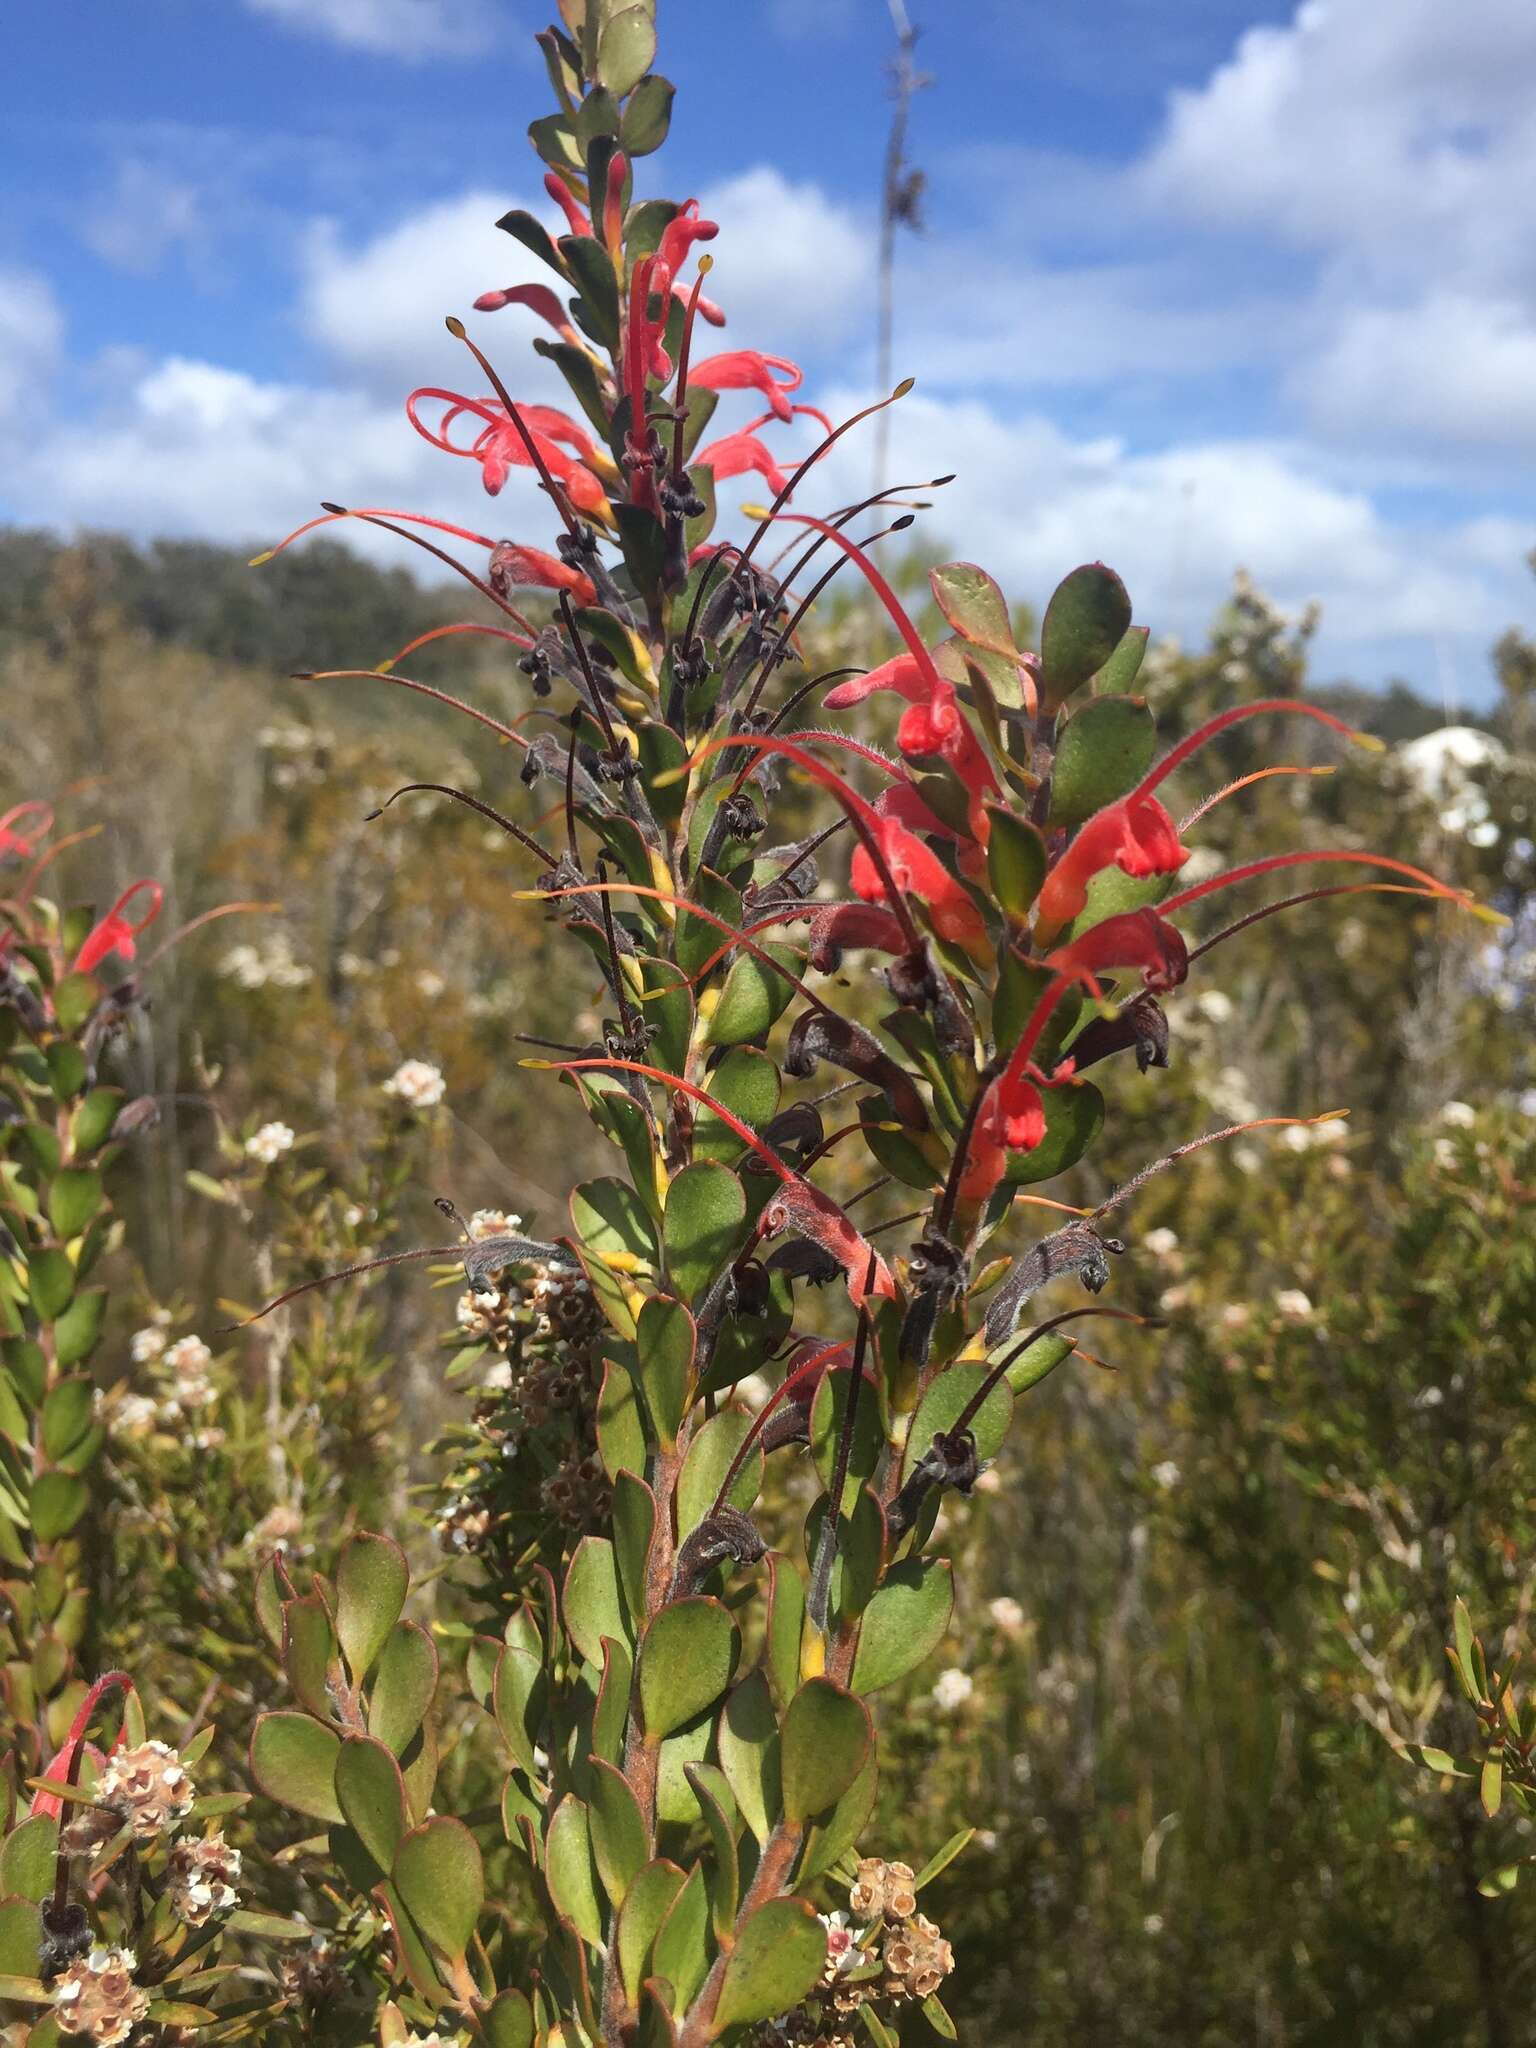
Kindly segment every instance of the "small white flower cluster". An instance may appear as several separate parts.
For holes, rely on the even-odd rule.
[[[1461,1100],[1449,1100],[1442,1105],[1439,1112],[1439,1120],[1448,1127],[1456,1129],[1468,1129],[1475,1126],[1477,1114],[1473,1106]]]
[[[201,1927],[216,1915],[232,1910],[239,1903],[234,1884],[241,1872],[241,1852],[229,1846],[219,1831],[202,1838],[179,1840],[172,1850],[168,1872],[168,1888],[174,1911],[188,1926]]]
[[[148,2016],[150,1995],[133,1982],[137,1961],[134,1951],[97,1944],[83,1957],[70,1964],[53,1988],[54,2006],[60,2028],[66,2033],[87,2037],[101,2048],[115,2048],[129,2040],[138,2024]]]
[[[1168,1459],[1160,1462],[1152,1467],[1150,1475],[1155,1483],[1163,1490],[1170,1490],[1179,1483],[1181,1476],[1181,1469],[1175,1461]]]
[[[412,1109],[427,1109],[442,1103],[445,1092],[445,1078],[437,1067],[421,1060],[411,1059],[401,1064],[390,1078],[382,1084],[382,1092],[399,1100]]]
[[[1308,1295],[1302,1289],[1281,1289],[1275,1295],[1275,1306],[1280,1315],[1288,1320],[1298,1322],[1309,1320],[1314,1315],[1314,1307]]]
[[[1170,1228],[1163,1226],[1149,1230],[1141,1240],[1143,1248],[1155,1258],[1166,1262],[1178,1250],[1179,1240],[1177,1233]]]
[[[419,993],[429,1001],[435,1000],[443,994],[447,986],[446,979],[436,970],[428,968],[419,971],[415,977],[415,984]]]
[[[247,1156],[268,1167],[294,1146],[295,1131],[284,1123],[274,1121],[261,1126],[245,1143],[244,1149]]]
[[[270,934],[261,944],[242,943],[227,950],[220,963],[219,973],[243,989],[254,990],[267,986],[285,989],[296,989],[307,985],[313,980],[313,970],[295,958],[290,937],[280,929]]]
[[[995,1626],[1010,1634],[1022,1628],[1025,1619],[1023,1607],[1016,1599],[1006,1595],[994,1598],[989,1602],[988,1613]]]
[[[481,1241],[500,1236],[517,1235],[522,1231],[524,1219],[518,1213],[491,1209],[477,1209],[470,1218],[468,1228],[470,1238],[474,1241]]]
[[[169,1347],[163,1355],[161,1364],[173,1377],[173,1398],[181,1411],[210,1406],[217,1400],[217,1392],[208,1377],[213,1355],[209,1346],[199,1336],[188,1335]]]
[[[969,1674],[957,1667],[951,1667],[941,1672],[932,1689],[932,1698],[941,1712],[951,1713],[968,1703],[974,1692],[974,1681]]]
[[[293,1538],[303,1529],[303,1515],[296,1506],[288,1503],[277,1503],[248,1531],[244,1540],[247,1546],[259,1552],[274,1550],[286,1552],[291,1546]]]
[[[331,742],[331,734],[296,723],[263,727],[258,734],[258,743],[265,751],[284,757],[271,764],[270,773],[275,786],[286,789],[324,781],[325,763],[321,756]]]

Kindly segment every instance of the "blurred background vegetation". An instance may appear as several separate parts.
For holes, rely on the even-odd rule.
[[[1395,1753],[1406,1742],[1464,1746],[1441,1652],[1458,1593],[1492,1646],[1525,1638],[1536,1545],[1536,1050],[1536,647],[1512,633],[1494,650],[1497,702],[1464,728],[1408,690],[1312,692],[1390,742],[1326,778],[1263,782],[1213,809],[1198,833],[1212,869],[1292,843],[1377,846],[1471,887],[1512,919],[1500,933],[1403,898],[1348,896],[1257,923],[1172,1002],[1172,1067],[1122,1084],[1123,1116],[1093,1165],[1051,1192],[1085,1202],[1184,1138],[1243,1117],[1349,1108],[1348,1123],[1212,1148],[1154,1180],[1115,1221],[1127,1244],[1108,1298],[1160,1317],[1162,1329],[1113,1334],[1102,1368],[1074,1361],[1037,1392],[977,1503],[946,1509],[963,1599],[941,1659],[884,1712],[885,1783],[872,1848],[917,1862],[961,1824],[981,1830],[933,1900],[961,1961],[949,2003],[973,2038],[1049,2044],[1083,2036],[1161,2044],[1516,2044],[1533,2040],[1533,1894],[1489,1902],[1476,1888],[1531,1823],[1481,1820],[1472,1787],[1419,1772]],[[161,1122],[136,1148],[115,1326],[101,1373],[114,1436],[108,1481],[89,1533],[101,1634],[84,1661],[126,1663],[189,1716],[215,1696],[232,1783],[242,1722],[281,1692],[249,1614],[255,1562],[275,1540],[329,1568],[349,1526],[385,1526],[405,1540],[447,1632],[471,1609],[431,1524],[448,1491],[436,1437],[467,1412],[442,1373],[454,1350],[453,1303],[414,1266],[310,1300],[237,1340],[215,1334],[241,1304],[384,1247],[442,1242],[433,1194],[563,1230],[565,1194],[606,1149],[563,1087],[519,1068],[525,1037],[582,1041],[595,1029],[593,975],[517,891],[529,880],[513,842],[465,810],[425,794],[366,817],[404,781],[453,782],[528,822],[544,809],[488,733],[377,680],[293,681],[289,670],[375,664],[462,609],[453,597],[316,540],[255,571],[221,548],[0,535],[0,810],[30,795],[56,803],[62,831],[101,829],[61,855],[58,893],[104,904],[141,873],[166,884],[165,931],[232,896],[281,904],[196,933],[154,972],[150,1016],[120,1057],[128,1091],[160,1098]],[[1285,620],[1241,578],[1203,649],[1156,648],[1142,675],[1165,740],[1230,702],[1307,693],[1308,620]],[[506,717],[539,713],[506,650],[461,637],[413,654],[406,669]],[[1211,767],[1212,788],[1268,760],[1337,761],[1305,732],[1243,727]],[[815,666],[878,660],[890,648],[863,606],[847,604],[818,629]],[[179,1410],[159,1358],[184,1333],[215,1345],[214,1401]],[[407,1059],[442,1070],[444,1102],[415,1108],[383,1086]],[[285,1151],[248,1143],[273,1122],[296,1134]]]

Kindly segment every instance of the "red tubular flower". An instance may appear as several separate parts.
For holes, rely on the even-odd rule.
[[[487,573],[492,586],[499,591],[517,587],[535,587],[568,591],[579,605],[592,605],[595,600],[595,588],[590,578],[571,565],[539,549],[527,545],[504,541],[493,547]]]
[[[1181,844],[1173,818],[1156,798],[1134,793],[1087,819],[1047,877],[1038,897],[1036,932],[1041,939],[1054,934],[1078,916],[1085,906],[1089,882],[1112,863],[1129,876],[1140,878],[1176,872],[1188,858],[1190,850]]]
[[[586,212],[562,177],[551,169],[544,178],[545,190],[565,214],[571,236],[591,236],[592,224]]]
[[[0,857],[30,858],[37,846],[52,829],[55,815],[51,806],[41,800],[31,799],[15,805],[0,818]],[[33,820],[24,825],[21,820]]]
[[[985,752],[963,715],[954,685],[943,678],[892,588],[865,553],[838,528],[807,514],[778,514],[780,518],[812,527],[841,549],[862,572],[904,639],[907,651],[863,677],[838,686],[825,699],[828,709],[855,704],[876,690],[890,688],[907,698],[911,708],[903,715],[898,730],[898,745],[907,756],[932,756],[945,760],[968,790],[971,833],[979,847],[985,848],[990,830],[984,800],[999,787]]]
[[[692,458],[695,463],[711,469],[717,482],[748,472],[760,474],[776,495],[786,491],[788,479],[765,444],[757,437],[758,431],[779,415],[771,413],[757,417],[746,426],[711,443]],[[814,417],[824,428],[831,429],[826,415],[817,408],[800,405],[789,407],[789,414]],[[694,373],[690,367],[689,382],[694,383]]]
[[[137,939],[159,914],[165,893],[159,883],[148,878],[141,878],[124,891],[110,910],[89,933],[73,963],[72,972],[89,974],[105,959],[115,954],[125,961],[135,958]],[[135,923],[128,914],[128,907],[140,892],[148,892],[148,907]]]
[[[670,280],[655,256],[647,256],[636,265],[631,281],[623,344],[625,389],[631,412],[625,438],[626,457],[631,470],[630,489],[632,501],[654,507],[656,503],[652,456],[654,445],[649,419],[649,380],[654,377],[663,382],[671,375],[671,363],[661,343],[670,301]],[[661,310],[653,320],[648,308],[654,288],[661,292]]]
[[[1183,984],[1188,972],[1188,950],[1182,935],[1151,907],[1107,917],[1069,945],[1048,955],[1044,964],[1058,974],[1077,979],[1119,969],[1136,968],[1142,970],[1144,986],[1153,992],[1166,992]]]
[[[661,263],[674,278],[679,274],[694,243],[711,240],[718,234],[718,223],[699,216],[697,198],[687,201],[662,232],[657,252]]]
[[[980,963],[991,958],[993,950],[984,919],[972,896],[929,847],[897,819],[877,814],[877,841],[896,886],[922,903],[934,928],[943,939],[962,948]],[[869,903],[884,903],[888,897],[887,884],[862,841],[853,853],[849,877],[856,894]]]
[[[787,396],[803,384],[803,372],[789,359],[744,349],[726,352],[707,358],[690,369],[690,382],[700,387],[719,391],[729,389],[752,389],[760,392],[771,407],[773,416],[788,422],[794,410]],[[774,376],[775,370],[787,373],[781,378]]]
[[[960,1202],[982,1203],[988,1199],[1004,1174],[1008,1152],[1034,1150],[1046,1136],[1043,1104],[1031,1070],[1014,1074],[1006,1072],[991,1082],[971,1130],[965,1165],[956,1191]]]
[[[910,652],[902,652],[874,669],[836,685],[823,699],[824,709],[837,710],[855,707],[877,692],[891,689],[913,704],[924,702],[930,694],[930,685],[921,666]]]
[[[1091,876],[1114,863],[1133,878],[1175,873],[1188,857],[1169,814],[1151,793],[1180,765],[1225,730],[1252,717],[1273,712],[1311,717],[1359,745],[1378,751],[1381,743],[1314,705],[1292,699],[1272,699],[1234,707],[1210,719],[1173,748],[1128,795],[1087,820],[1047,878],[1040,894],[1036,938],[1047,939],[1082,912]]]
[[[788,480],[769,449],[757,436],[756,430],[774,416],[769,413],[746,427],[716,440],[697,453],[693,459],[697,465],[711,469],[717,483],[750,472],[759,474],[775,494],[785,491]]]
[[[411,393],[406,402],[407,415],[415,430],[433,445],[450,454],[480,461],[486,489],[491,496],[500,492],[512,467],[532,465],[533,458],[506,409],[496,399],[477,399],[436,387],[423,387]],[[595,471],[613,466],[584,430],[562,412],[542,405],[518,409],[542,459],[579,510],[601,516],[607,509],[606,491]],[[435,431],[422,420],[417,409],[424,399],[441,403],[447,408]],[[467,447],[451,439],[452,428],[464,417],[482,423]],[[574,456],[558,445],[561,441],[577,451]]]
[[[616,151],[610,160],[607,172],[603,214],[603,236],[616,269],[620,269],[623,253],[623,222],[622,199],[624,183],[629,171],[628,160],[622,151]]]
[[[549,287],[539,283],[530,283],[484,292],[473,301],[476,311],[493,312],[514,305],[521,305],[533,312],[567,338],[574,338],[574,331],[567,313],[557,296]]]
[[[86,1733],[101,1701],[110,1692],[119,1691],[126,1695],[136,1695],[136,1686],[130,1675],[122,1670],[111,1670],[99,1677],[85,1695],[70,1725],[64,1744],[54,1757],[43,1774],[47,1782],[73,1785],[77,1782],[81,1753],[95,1747],[86,1743]],[[41,1790],[36,1793],[30,1809],[31,1816],[45,1815],[56,1819],[62,1816],[63,1800],[60,1794]],[[114,1752],[122,1745],[123,1736],[121,1729],[113,1745]]]

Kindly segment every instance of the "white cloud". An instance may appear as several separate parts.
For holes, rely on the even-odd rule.
[[[382,393],[401,396],[420,384],[441,383],[455,389],[480,388],[484,379],[461,344],[447,334],[443,323],[450,313],[475,321],[476,341],[503,364],[511,347],[530,366],[541,397],[553,396],[557,375],[527,348],[531,335],[549,331],[528,312],[515,308],[490,316],[472,316],[473,299],[486,290],[529,281],[559,283],[524,246],[494,226],[508,208],[504,194],[475,189],[408,215],[361,243],[348,243],[332,222],[313,226],[301,247],[300,324],[349,374]],[[520,364],[516,386],[519,392],[530,384]]]
[[[1208,440],[1137,454],[1115,438],[1076,439],[1042,416],[1005,418],[979,401],[926,398],[918,391],[892,413],[892,473],[912,477],[956,472],[923,523],[959,553],[984,561],[1014,595],[1041,602],[1067,570],[1086,559],[1104,558],[1124,576],[1141,619],[1157,631],[1197,635],[1225,595],[1233,568],[1245,564],[1284,606],[1297,609],[1315,598],[1323,604],[1326,658],[1344,662],[1373,654],[1387,644],[1473,636],[1482,643],[1525,597],[1518,548],[1500,521],[1409,532],[1385,521],[1364,491],[1339,486],[1301,446],[1262,441]],[[852,497],[867,488],[867,449],[844,444],[830,457],[820,498]],[[845,392],[834,397],[833,412],[854,410],[858,396]]]
[[[34,272],[0,266],[0,419],[21,409],[24,402],[34,401],[56,359],[63,336],[63,320],[50,284]]]
[[[1399,439],[1411,448],[1427,431],[1438,442],[1497,451],[1536,453],[1536,322],[1517,302],[1435,290],[1418,305],[1356,308],[1342,314],[1329,341],[1294,377],[1292,390],[1319,425],[1343,441],[1365,434]]]
[[[57,422],[35,434],[7,475],[7,493],[24,516],[66,528],[88,525],[139,535],[192,535],[231,542],[272,541],[318,512],[321,499],[434,514],[494,536],[541,530],[547,522],[525,477],[515,473],[499,499],[486,497],[475,464],[446,457],[413,433],[398,406],[382,404],[356,389],[269,382],[203,361],[171,357],[140,374],[108,416],[80,422]],[[394,537],[350,522],[336,533],[371,556],[421,567],[427,561]]]
[[[772,166],[759,166],[699,194],[701,214],[720,223],[720,236],[707,246],[715,261],[708,289],[727,313],[729,341],[722,344],[791,353],[810,344],[820,348],[835,346],[870,317],[874,271],[874,227],[852,209],[834,202],[813,182],[793,182]]]
[[[1512,194],[1530,188],[1536,169],[1536,125],[1530,113],[1530,81],[1536,61],[1536,11],[1524,0],[1483,0],[1455,9],[1433,0],[1306,0],[1288,28],[1252,28],[1202,89],[1174,93],[1165,132],[1144,169],[1151,193],[1189,216],[1289,237],[1307,247],[1346,252],[1362,275],[1421,276],[1431,259],[1437,271],[1487,278],[1534,275],[1530,238]]]
[[[468,56],[487,48],[496,36],[496,12],[489,0],[244,0],[250,10],[303,33],[329,39],[347,48],[411,60],[437,56]]]
[[[200,193],[191,182],[173,177],[141,159],[131,158],[119,165],[112,189],[87,205],[78,230],[86,247],[113,268],[135,276],[155,275],[169,252],[180,243],[194,248],[204,242],[205,230]]]

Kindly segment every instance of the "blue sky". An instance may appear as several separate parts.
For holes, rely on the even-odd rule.
[[[1394,673],[1463,705],[1487,697],[1486,645],[1506,625],[1536,618],[1536,586],[1522,560],[1536,538],[1536,11],[1527,0],[1307,0],[1102,0],[1086,9],[1046,0],[913,0],[930,84],[914,106],[911,157],[928,174],[927,231],[902,241],[896,368],[919,378],[892,429],[897,474],[959,470],[932,530],[1037,601],[1079,559],[1114,561],[1153,630],[1195,639],[1239,562],[1284,604],[1323,603],[1318,669],[1378,681]],[[73,0],[68,10],[23,9],[8,23],[9,91],[0,140],[0,518],[264,541],[298,522],[323,497],[406,505],[481,524],[488,509],[474,474],[412,436],[399,405],[413,383],[471,384],[440,322],[485,288],[534,274],[493,220],[509,204],[544,205],[524,128],[549,97],[531,34],[548,14],[510,0]],[[661,68],[680,85],[672,142],[644,171],[649,189],[700,197],[721,224],[715,281],[734,343],[785,352],[805,364],[808,397],[837,413],[869,395],[873,373],[872,243],[891,31],[886,0],[660,0]],[[554,399],[519,313],[484,317],[478,332],[518,389]],[[533,502],[510,484],[496,519],[521,538],[544,539]],[[856,449],[825,480],[834,497],[863,487],[870,457]]]

